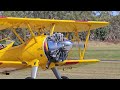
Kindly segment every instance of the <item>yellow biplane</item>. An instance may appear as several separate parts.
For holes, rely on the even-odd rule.
[[[56,67],[57,66],[78,64],[81,63],[91,63],[98,62],[101,60],[93,59],[87,59],[89,60],[84,59],[84,56],[88,42],[90,34],[90,30],[92,30],[106,26],[110,23],[106,22],[94,21],[89,21],[69,20],[60,20],[50,19],[30,18],[23,18],[11,17],[7,17],[1,16],[0,19],[0,32],[4,31],[3,32],[5,37],[2,37],[0,41],[0,72],[3,72],[8,73],[12,71],[29,67],[31,67],[31,77],[27,77],[26,79],[35,79],[36,77],[37,71],[39,66],[44,70],[51,69],[58,80],[59,79],[67,79],[69,78],[65,76],[61,76]],[[79,43],[80,41],[78,34],[80,32],[84,32],[82,31],[87,31],[88,33],[86,37],[86,39],[83,50],[82,51],[79,47],[79,59],[75,60],[69,59],[67,59],[68,54],[71,49],[73,45],[73,42],[66,37],[64,37],[62,33],[68,33],[73,32],[76,37],[77,42]],[[24,35],[20,34],[20,32],[24,32]],[[7,30],[9,31],[5,33],[6,29]]]

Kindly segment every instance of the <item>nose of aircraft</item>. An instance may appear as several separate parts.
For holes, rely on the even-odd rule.
[[[73,44],[71,41],[65,38],[61,39],[58,38],[60,37],[55,36],[57,37],[51,37],[53,38],[49,37],[46,39],[46,44],[44,44],[45,48],[44,48],[47,58],[48,56],[49,61],[54,62],[56,62],[66,60],[66,59],[68,55],[69,50],[72,48]],[[47,51],[46,47],[47,45],[48,49]]]
[[[69,51],[72,47],[73,45],[71,41],[67,40],[61,43],[65,44],[64,45],[64,50],[68,50]]]

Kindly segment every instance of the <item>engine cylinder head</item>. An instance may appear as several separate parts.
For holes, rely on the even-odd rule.
[[[48,51],[46,52],[48,59],[49,60],[53,62],[55,62],[62,61],[66,59],[69,51],[72,47],[72,42],[69,40],[65,38],[64,38],[63,34],[59,33],[57,33],[53,34],[53,35],[48,37],[46,41],[47,41]]]

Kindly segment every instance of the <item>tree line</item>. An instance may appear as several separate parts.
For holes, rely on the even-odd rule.
[[[110,22],[110,25],[106,27],[91,31],[90,40],[96,40],[101,41],[114,42],[112,43],[120,42],[120,12],[118,11],[115,12],[111,11],[0,11],[0,13],[2,16],[13,17],[29,17],[34,18],[51,19],[60,19],[64,20],[62,19],[71,20],[82,20],[99,21],[106,21]],[[86,32],[81,32],[83,33],[79,33],[80,38],[84,40],[86,35]],[[71,34],[72,36],[72,33]]]

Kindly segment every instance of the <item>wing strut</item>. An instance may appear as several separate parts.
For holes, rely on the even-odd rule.
[[[87,47],[90,34],[90,29],[91,25],[89,25],[88,34],[87,32],[86,40],[84,46],[85,44],[82,54],[81,52],[81,56],[80,59],[84,59],[84,55]]]
[[[25,43],[22,38],[18,35],[14,28],[11,28],[12,31],[18,38],[23,44]]]
[[[55,26],[55,25],[54,23],[50,32],[50,36],[52,36],[54,32]]]
[[[80,43],[80,41],[77,29],[74,33],[75,33],[76,39],[78,43],[78,46]],[[79,58],[81,57],[81,50],[79,46]]]
[[[68,40],[69,36],[69,32],[66,33],[66,37]]]
[[[37,43],[37,41],[35,37],[35,35],[32,30],[29,24],[27,23],[28,28],[30,32],[36,43]]]
[[[82,49],[81,51],[80,46],[79,49],[79,59],[82,60],[84,59],[84,55],[87,47],[90,34],[90,29],[91,25],[89,25],[88,31],[85,42],[84,47],[83,51]],[[78,31],[76,29],[75,31],[74,34],[75,32],[74,38],[75,36],[79,46],[80,42],[80,39],[79,38]]]

